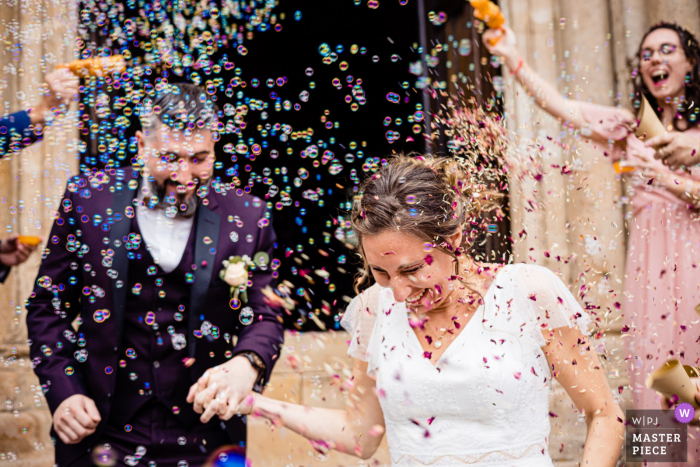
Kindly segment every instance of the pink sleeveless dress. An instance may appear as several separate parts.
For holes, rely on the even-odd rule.
[[[631,197],[632,219],[627,222],[629,233],[622,304],[624,316],[623,339],[626,343],[625,365],[632,389],[632,401],[636,409],[660,409],[660,397],[645,386],[646,375],[658,368],[668,359],[678,359],[684,364],[700,367],[700,317],[694,308],[700,303],[700,212],[665,190],[650,186],[643,181],[634,186],[634,192]],[[582,114],[595,134],[612,142],[626,140],[626,150],[620,146],[590,141],[604,150],[613,162],[621,159],[634,160],[637,154],[654,155],[654,150],[646,147],[635,135],[629,134],[624,124],[626,119],[622,110],[610,107],[581,103]],[[694,465],[700,457],[700,428],[689,427],[688,463],[679,465]],[[686,131],[700,140],[700,128],[696,126]],[[672,173],[668,167],[657,161],[659,172]],[[689,177],[700,181],[700,171],[696,170]]]

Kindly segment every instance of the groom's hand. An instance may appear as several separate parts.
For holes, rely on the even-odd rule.
[[[239,411],[239,406],[247,395],[252,391],[254,384],[258,377],[258,372],[246,357],[238,356],[224,364],[207,370],[190,389],[187,399],[187,403],[193,403],[194,411],[203,415],[199,419],[205,424],[215,415],[219,415],[220,419],[227,420]]]
[[[97,426],[101,419],[100,414],[93,400],[86,396],[80,394],[76,394],[65,399],[57,408],[53,416],[54,429],[61,439],[66,444],[77,444],[90,434],[94,433]]]

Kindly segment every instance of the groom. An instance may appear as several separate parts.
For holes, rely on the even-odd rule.
[[[233,444],[244,450],[246,437],[245,418],[232,417],[244,396],[266,383],[284,340],[280,315],[267,306],[262,289],[272,284],[276,273],[270,259],[276,239],[264,201],[212,180],[218,110],[204,90],[188,83],[162,86],[144,119],[144,132],[137,132],[138,156],[132,160],[134,167],[72,177],[58,211],[28,307],[27,321],[32,361],[52,413],[58,467],[104,465],[201,465],[217,447]],[[221,416],[204,423],[187,400],[189,388],[212,367],[226,375],[219,383],[216,399]]]

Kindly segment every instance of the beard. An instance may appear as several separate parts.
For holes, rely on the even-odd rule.
[[[196,192],[201,185],[200,182],[196,184],[192,192],[179,193],[178,188],[180,184],[171,180],[167,180],[164,184],[160,184],[154,180],[148,182],[150,193],[157,196],[158,202],[154,205],[149,207],[153,209],[165,209],[167,217],[191,218],[196,212],[199,202]],[[146,205],[149,205],[148,199],[144,199]],[[184,210],[180,207],[184,205]],[[204,184],[208,185],[209,181]],[[174,197],[174,203],[172,202]]]

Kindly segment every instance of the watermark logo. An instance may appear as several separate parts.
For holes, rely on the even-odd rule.
[[[691,404],[685,402],[676,406],[674,413],[676,418],[678,422],[683,423],[688,423],[695,418],[695,410]]]
[[[687,422],[681,422],[687,418],[689,422],[694,416],[694,411],[688,411],[684,406],[682,414],[678,411],[682,404],[674,410],[626,410],[625,454],[627,462],[687,462]]]

